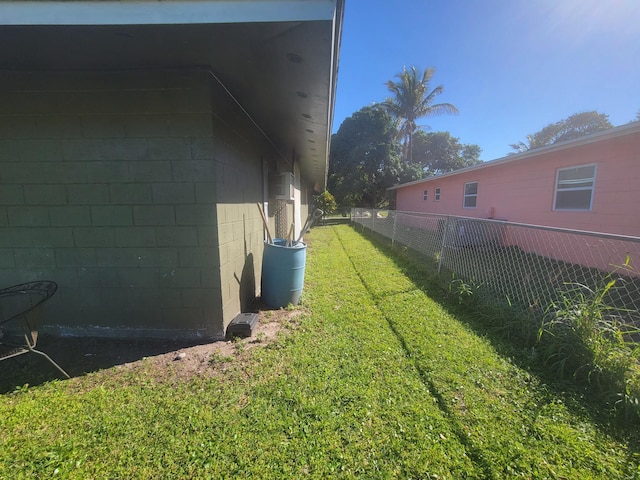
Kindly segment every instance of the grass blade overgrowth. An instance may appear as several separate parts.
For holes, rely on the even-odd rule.
[[[68,381],[21,389],[0,398],[0,478],[191,478],[605,478],[634,478],[639,474],[637,449],[614,438],[534,377],[500,356],[486,339],[479,336],[431,298],[390,257],[348,226],[315,228],[310,236],[303,307],[308,313],[298,319],[300,325],[271,344],[225,361],[219,375],[193,378],[187,381],[162,381],[143,365],[128,375],[113,368]]]

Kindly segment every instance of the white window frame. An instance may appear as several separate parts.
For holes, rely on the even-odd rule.
[[[440,201],[441,191],[441,187],[435,187],[434,194],[434,200],[435,202],[439,202]]]
[[[553,211],[591,211],[593,206],[593,202],[597,172],[597,164],[592,163],[590,164],[584,164],[560,168],[557,169],[556,173],[553,204]],[[558,193],[559,191],[563,192],[580,191],[590,191],[591,193],[588,208],[557,208]],[[593,167],[593,175],[591,178],[579,179],[573,181],[576,182],[581,179],[583,181],[578,183],[586,183],[590,182],[591,186],[568,187],[560,189],[560,176],[561,172],[580,168],[584,168],[585,167]],[[570,181],[565,181],[565,185],[570,185]]]
[[[472,182],[467,182],[464,184],[463,191],[463,208],[468,209],[476,208],[477,206],[478,188],[478,181],[470,181]],[[467,189],[467,185],[473,185],[471,184],[476,184],[476,193],[474,194],[468,194],[466,193]],[[467,206],[467,199],[470,198],[474,198],[475,200],[475,205],[471,206]]]
[[[428,191],[429,190],[425,189],[423,191],[423,201],[427,201],[428,199]]]

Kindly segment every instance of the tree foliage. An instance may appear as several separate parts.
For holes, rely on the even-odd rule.
[[[323,212],[323,217],[334,213],[337,209],[337,204],[333,195],[327,190],[326,190],[321,193],[313,197],[313,202],[315,207],[321,209]]]
[[[363,206],[376,208],[386,206],[387,198],[387,188],[400,182],[405,182],[421,178],[420,167],[402,162],[400,154],[401,148],[397,138],[397,132],[392,118],[387,111],[378,104],[363,108],[344,120],[337,133],[332,136],[328,188],[334,195],[339,205],[344,207]]]
[[[449,103],[434,104],[435,98],[445,90],[441,84],[430,91],[429,83],[435,72],[435,68],[428,68],[420,74],[415,67],[411,67],[408,71],[406,66],[401,73],[396,75],[398,82],[390,80],[385,84],[394,96],[386,100],[383,104],[396,123],[398,136],[402,143],[404,160],[411,162],[413,153],[413,136],[418,129],[417,120],[424,117],[447,113],[457,114],[458,110],[455,106]]]
[[[613,127],[608,118],[608,115],[599,113],[596,111],[588,111],[574,114],[562,120],[548,125],[538,132],[527,136],[526,142],[520,142],[509,145],[517,152],[522,152],[537,148],[570,140],[608,129]]]
[[[480,157],[481,149],[478,145],[472,144],[464,144],[460,143],[459,138],[454,137],[448,132],[425,132],[419,129],[415,134],[413,140],[413,163],[420,165],[424,176],[437,175],[481,163]]]

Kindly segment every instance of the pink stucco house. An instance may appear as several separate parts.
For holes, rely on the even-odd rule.
[[[505,157],[445,174],[391,187],[396,193],[397,211],[420,212],[506,220],[514,222],[640,237],[640,122],[635,122],[602,132],[559,144]]]
[[[534,225],[625,236],[640,237],[640,122],[635,122],[574,140],[505,157],[445,174],[395,186],[389,189],[396,192],[397,212],[416,212],[509,221],[497,224],[501,245],[506,246],[514,245],[525,251],[576,264],[608,270],[624,262],[627,255],[637,273],[640,264],[640,242],[619,239],[616,247],[606,246],[597,237],[580,235],[564,235],[561,246],[556,241],[559,232],[536,229],[536,239],[520,235],[523,227],[513,227],[512,223]],[[429,217],[420,220],[423,225],[418,228],[437,229],[438,217]]]

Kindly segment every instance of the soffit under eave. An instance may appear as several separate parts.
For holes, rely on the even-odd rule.
[[[172,25],[152,25],[0,26],[0,39],[5,47],[0,53],[0,68],[39,69],[175,68],[210,65],[213,73],[247,112],[286,161],[297,159],[303,176],[320,191],[325,187],[328,168],[328,156],[343,8],[340,0],[309,2],[256,2],[296,6],[302,4],[326,10],[328,5],[335,9],[331,20],[293,22]],[[229,4],[234,2],[216,2],[220,4]],[[184,2],[199,4],[206,2]]]

